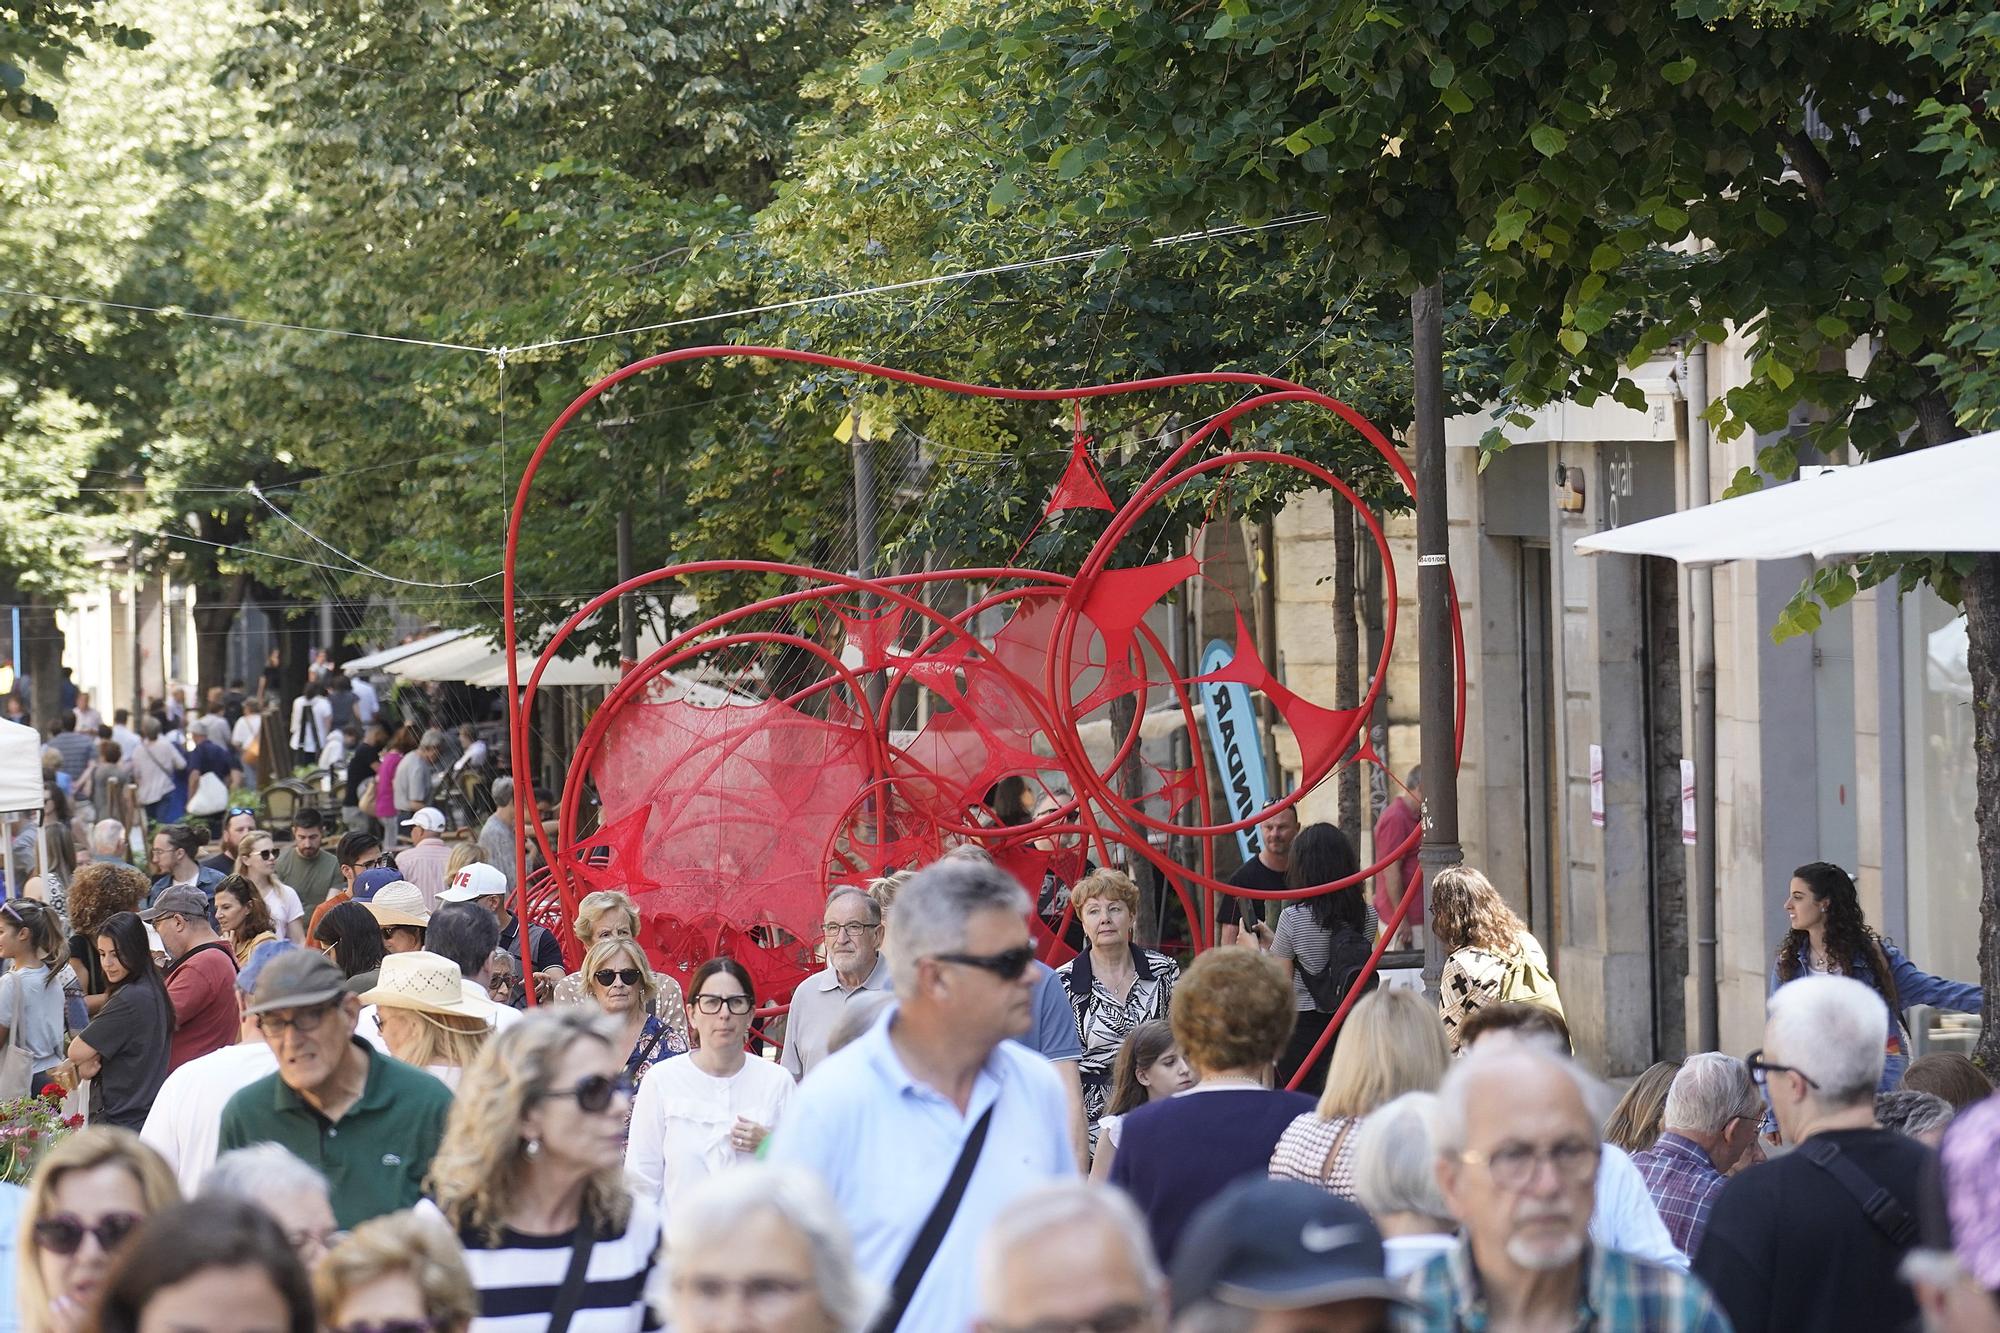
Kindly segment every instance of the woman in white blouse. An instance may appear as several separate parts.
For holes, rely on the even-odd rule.
[[[715,958],[698,967],[690,982],[687,1005],[694,1046],[687,1055],[664,1060],[647,1071],[637,1093],[626,1154],[626,1169],[634,1192],[660,1202],[663,1214],[670,1213],[676,1197],[706,1176],[732,1165],[751,1160],[784,1111],[796,1085],[788,1074],[772,1061],[750,1057],[745,1048],[756,1000],[751,978],[741,964],[730,958]]]

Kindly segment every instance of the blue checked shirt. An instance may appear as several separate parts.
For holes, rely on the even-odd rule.
[[[1671,1131],[1664,1132],[1652,1147],[1632,1155],[1650,1194],[1677,1247],[1690,1257],[1696,1252],[1714,1201],[1728,1179],[1715,1169],[1707,1153],[1694,1142]]]
[[[1585,1254],[1573,1328],[1576,1333],[1733,1333],[1731,1324],[1704,1285],[1696,1278],[1616,1252],[1592,1247]],[[1486,1333],[1491,1320],[1468,1242],[1433,1259],[1408,1277],[1406,1288],[1421,1309],[1397,1311],[1393,1326],[1397,1333]]]

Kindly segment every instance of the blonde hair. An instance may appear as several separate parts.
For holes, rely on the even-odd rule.
[[[261,828],[253,828],[240,837],[232,865],[233,873],[251,879],[247,866],[252,856],[255,845],[260,838],[276,847],[276,839],[270,832]],[[272,875],[275,880],[275,867]]]
[[[491,864],[483,846],[475,841],[469,840],[458,844],[453,849],[448,859],[445,873],[447,883],[462,869],[471,864]]]
[[[1436,1090],[1450,1064],[1450,1050],[1436,1009],[1413,990],[1384,988],[1361,997],[1345,1020],[1328,1067],[1326,1084],[1316,1111],[1322,1119],[1366,1116],[1405,1092]]]
[[[493,1032],[492,1026],[486,1020],[470,1015],[432,1013],[391,1003],[378,1003],[378,1007],[397,1009],[419,1020],[412,1042],[398,1058],[417,1068],[439,1065],[463,1069],[471,1065]]]
[[[872,880],[866,886],[867,895],[875,902],[886,925],[895,899],[900,890],[914,875],[914,870],[900,870]]]
[[[1441,869],[1431,880],[1429,906],[1431,924],[1448,953],[1468,946],[1503,955],[1514,954],[1528,929],[1482,872],[1470,866],[1460,865]]]
[[[594,973],[601,968],[611,965],[620,954],[627,954],[636,964],[641,975],[640,986],[646,1011],[652,1013],[659,994],[659,986],[650,963],[643,950],[633,938],[616,937],[591,945],[582,963],[580,973],[585,994],[594,1002],[598,999]]]
[[[463,1333],[478,1313],[478,1298],[457,1240],[441,1223],[408,1210],[378,1217],[359,1225],[323,1258],[312,1274],[313,1290],[323,1326],[332,1327],[341,1304],[356,1290],[385,1277],[405,1274],[416,1284],[422,1295],[425,1316],[433,1322],[433,1333]]]
[[[1138,887],[1129,875],[1117,869],[1102,867],[1086,875],[1071,889],[1070,901],[1076,915],[1080,917],[1084,905],[1093,898],[1103,897],[1120,902],[1136,914],[1139,897]]]
[[[34,1227],[52,1212],[55,1190],[65,1175],[109,1165],[124,1166],[136,1180],[148,1217],[182,1202],[173,1171],[136,1133],[113,1126],[90,1126],[63,1139],[42,1158],[30,1182],[17,1237],[17,1307],[28,1333],[46,1333],[55,1326],[48,1320],[54,1294],[45,1288],[40,1265],[40,1250],[34,1239]]]
[[[472,1232],[488,1245],[498,1243],[505,1213],[519,1191],[526,1156],[522,1122],[543,1093],[551,1091],[556,1068],[567,1051],[579,1041],[595,1041],[617,1051],[617,1027],[610,1019],[588,1006],[540,1007],[490,1038],[462,1077],[426,1183],[433,1200],[455,1230]],[[622,1230],[629,1218],[631,1202],[620,1163],[596,1174],[586,1182],[584,1201],[594,1222]]]
[[[624,892],[615,890],[601,890],[585,895],[579,903],[574,923],[574,933],[578,941],[589,947],[600,917],[610,910],[623,910],[629,915],[636,935],[641,919],[639,910],[633,899]]]

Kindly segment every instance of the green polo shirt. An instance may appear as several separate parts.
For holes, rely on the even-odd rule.
[[[436,1077],[388,1057],[356,1037],[355,1044],[369,1056],[369,1069],[361,1098],[336,1122],[328,1121],[274,1074],[249,1085],[231,1097],[222,1114],[218,1149],[225,1151],[262,1142],[276,1143],[320,1171],[329,1182],[332,1208],[339,1227],[348,1231],[363,1221],[415,1205],[443,1132],[453,1096]]]

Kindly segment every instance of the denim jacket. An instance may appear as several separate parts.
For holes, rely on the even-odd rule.
[[[1978,984],[1957,982],[1933,976],[1918,969],[1891,940],[1883,939],[1881,945],[1889,964],[1900,1009],[1919,1004],[1959,1012],[1979,1012],[1983,1003]],[[1886,1060],[1880,1090],[1889,1091],[1895,1088],[1907,1063],[1902,1016],[1898,1009],[1890,1009],[1885,1037]],[[1851,974],[1865,980],[1873,976],[1873,967],[1864,955],[1854,960]],[[1767,993],[1774,993],[1781,985],[1774,962]]]

